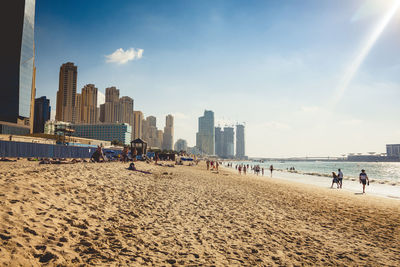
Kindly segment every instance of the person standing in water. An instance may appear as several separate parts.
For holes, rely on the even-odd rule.
[[[362,169],[360,174],[359,177],[360,184],[364,185],[363,186],[363,193],[365,193],[365,185],[368,184],[369,186],[369,179],[364,169]]]
[[[273,165],[270,165],[270,170],[271,176],[272,178],[273,169],[274,171]]]
[[[338,175],[337,173],[338,181],[340,189],[342,188],[343,178],[343,174],[341,170],[342,169],[338,169]]]

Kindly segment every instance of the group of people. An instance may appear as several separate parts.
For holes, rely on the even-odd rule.
[[[341,189],[343,184],[343,173],[340,168],[339,170],[338,168],[338,174],[337,174],[334,172],[332,172],[332,176],[333,178],[331,188],[333,188],[333,186],[336,182],[337,188]]]
[[[207,159],[206,161],[207,169],[208,170],[210,170],[211,167],[211,170],[215,170],[218,171],[219,165],[220,163],[217,161],[215,161],[211,160],[211,161]]]
[[[333,178],[331,187],[332,189],[334,185],[336,182],[337,188],[341,189],[343,184],[343,173],[340,168],[339,170],[338,168],[338,173],[332,172],[332,176]],[[362,169],[360,174],[359,175],[359,183],[362,184],[363,188],[363,193],[365,193],[365,188],[367,184],[369,187],[369,179],[364,169]]]
[[[101,146],[98,146],[94,153],[92,155],[90,159],[91,162],[102,162],[109,161],[109,160],[106,155],[105,155]],[[130,161],[129,156],[128,158],[129,152],[129,147],[125,146],[127,147],[124,147],[119,156],[119,160],[123,161],[121,162],[126,162]]]
[[[264,167],[260,167],[260,165],[238,164],[240,165],[235,165],[235,169],[238,170],[239,174],[243,174],[242,173],[246,175],[247,172],[252,171],[253,171],[254,174],[258,175],[261,173],[262,176],[264,176]],[[273,165],[272,164],[269,168],[270,169],[271,177],[274,169]],[[227,167],[232,167],[232,163],[228,163]]]

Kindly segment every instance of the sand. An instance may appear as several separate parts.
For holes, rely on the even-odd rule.
[[[133,266],[150,265],[162,266],[175,265],[257,266],[348,265],[396,266],[400,264],[400,201],[286,182],[278,179],[243,176],[224,170],[217,172],[206,171],[203,163],[193,167],[188,166],[164,167],[141,163],[137,164],[138,169],[149,171],[153,174],[145,174],[127,170],[128,164],[118,163],[81,163],[70,165],[43,165],[22,160],[17,162],[0,162],[0,266],[80,265],[84,264]]]

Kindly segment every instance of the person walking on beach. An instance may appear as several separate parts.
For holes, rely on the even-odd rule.
[[[262,176],[264,176],[264,168],[262,168]]]
[[[360,184],[364,185],[363,186],[363,193],[365,193],[365,186],[366,184],[369,185],[369,179],[364,169],[362,169],[360,174],[359,177]]]
[[[337,184],[337,188],[339,188],[338,177],[335,172],[332,172],[332,173],[333,178],[331,187],[332,189],[335,182]]]
[[[338,181],[340,189],[342,189],[343,178],[343,174],[341,170],[342,169],[338,169]]]
[[[210,161],[208,160],[206,161],[207,169],[208,171],[210,166]]]
[[[238,168],[239,174],[241,174],[241,168],[240,164]]]
[[[246,166],[247,165],[244,165],[243,170],[245,176],[246,174],[246,169],[247,171]]]
[[[217,160],[215,165],[216,167],[216,171],[218,171],[219,166],[219,162]]]
[[[270,170],[271,176],[272,178],[273,169],[274,171],[273,165],[270,165]]]

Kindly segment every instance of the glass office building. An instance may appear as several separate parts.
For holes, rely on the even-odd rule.
[[[107,123],[103,124],[71,124],[70,128],[75,130],[73,136],[92,139],[110,141],[117,141],[121,142],[126,145],[130,145],[132,129],[130,125],[126,123],[112,123],[108,124]]]
[[[7,0],[2,5],[0,12],[0,27],[2,34],[2,43],[0,69],[1,88],[0,91],[0,121],[15,123],[26,118],[30,117],[33,84],[34,66],[34,30],[35,8],[35,0],[21,0],[15,1],[11,0]]]

